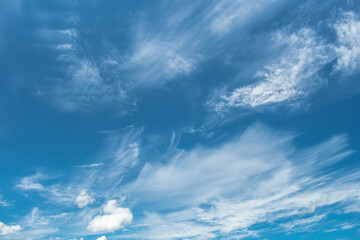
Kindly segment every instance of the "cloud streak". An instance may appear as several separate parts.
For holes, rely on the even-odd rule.
[[[282,231],[289,232],[309,228],[326,216],[327,210],[320,210],[332,206],[338,208],[340,212],[344,213],[344,207],[358,201],[359,177],[357,170],[349,174],[326,171],[333,165],[350,155],[352,151],[347,149],[347,139],[345,135],[334,136],[324,142],[307,149],[297,150],[292,143],[295,136],[291,134],[280,132],[275,132],[258,124],[251,127],[238,138],[214,149],[206,149],[198,148],[171,159],[165,164],[146,164],[139,176],[134,182],[124,187],[133,200],[142,202],[140,206],[148,206],[143,210],[148,213],[142,223],[148,228],[139,235],[127,236],[135,238],[143,236],[150,236],[154,239],[185,238],[187,237],[212,238],[216,236],[237,236],[241,238],[262,234],[249,229],[260,222],[270,227],[272,223],[292,217],[299,220],[283,225]],[[309,216],[303,220],[297,218],[305,214]],[[311,215],[316,213],[317,217]]]
[[[221,96],[221,101],[215,105],[215,110],[219,111],[231,107],[256,108],[272,104],[286,103],[291,106],[296,104],[305,99],[310,95],[326,84],[326,80],[316,74],[323,66],[331,61],[334,57],[329,54],[330,49],[318,35],[312,29],[304,28],[295,33],[289,34],[285,31],[281,31],[275,34],[275,44],[282,46],[287,49],[275,61],[275,63],[265,66],[263,70],[256,73],[255,77],[257,83],[235,89],[228,95]]]
[[[360,178],[358,169],[341,169],[334,171],[331,166],[339,163],[354,152],[348,149],[348,140],[346,135],[336,135],[318,144],[299,150],[294,143],[297,134],[280,131],[275,131],[257,122],[239,136],[212,147],[203,147],[199,146],[189,150],[178,150],[175,145],[160,157],[150,154],[151,149],[141,148],[141,132],[130,127],[122,131],[110,132],[101,167],[75,168],[74,175],[79,178],[71,179],[71,185],[58,188],[59,184],[51,185],[43,184],[44,188],[55,189],[59,192],[67,192],[69,199],[61,204],[73,204],[80,195],[84,207],[56,219],[59,229],[78,229],[79,236],[111,232],[120,233],[119,238],[141,238],[160,239],[183,238],[204,238],[211,239],[219,236],[243,238],[261,236],[262,231],[274,229],[288,233],[307,230],[321,223],[321,219],[327,218],[329,213],[344,214],[358,211]],[[51,228],[56,218],[50,216],[43,218],[35,209],[24,226],[34,225],[33,229],[53,232],[59,230]],[[153,156],[141,167],[141,171],[135,176],[129,169],[136,170],[140,151],[145,156]],[[96,203],[89,205],[88,194],[80,193],[81,189],[89,189],[98,202],[106,202],[99,208]],[[44,195],[53,200],[57,195],[52,190]],[[265,228],[256,230],[251,229],[259,223],[265,224]],[[119,207],[116,199],[121,199],[122,205],[127,205],[132,207]],[[118,232],[126,226],[127,231]],[[43,195],[41,190],[32,190]],[[72,226],[68,227],[68,221],[72,222]]]

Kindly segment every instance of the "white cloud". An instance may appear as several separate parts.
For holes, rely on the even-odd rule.
[[[71,58],[71,64],[68,69],[68,74],[69,80],[62,84],[58,86],[56,94],[57,94],[64,99],[60,99],[62,106],[66,109],[71,110],[76,108],[82,106],[90,105],[94,103],[101,104],[108,102],[111,102],[117,99],[121,99],[122,97],[121,89],[111,83],[106,81],[100,74],[100,70],[96,63],[92,61],[88,60],[79,59],[76,57]]]
[[[71,38],[76,38],[78,37],[78,33],[76,29],[72,28],[70,30],[70,28],[68,29],[58,30],[57,32],[65,36],[67,36]]]
[[[41,210],[36,207],[34,207],[26,218],[27,224],[33,227],[37,225],[41,225],[40,226],[49,224],[49,219],[46,217],[42,216]]]
[[[236,27],[243,26],[256,20],[256,16],[262,15],[263,17],[266,11],[276,12],[277,3],[283,2],[278,0],[260,1],[255,2],[250,0],[236,0],[227,2],[220,1],[209,11],[210,23],[210,28],[212,32],[222,35],[227,33]]]
[[[57,50],[62,50],[66,51],[67,50],[71,50],[72,46],[71,44],[61,44],[57,46],[56,47]]]
[[[107,163],[101,168],[76,168],[78,177],[88,184],[85,188],[81,181],[70,183],[78,187],[68,190],[72,194],[76,193],[72,200],[72,205],[80,189],[91,189],[98,194],[108,197],[118,197],[126,195],[128,200],[135,204],[133,208],[138,212],[143,212],[129,228],[136,231],[124,231],[121,236],[128,239],[133,238],[137,239],[146,238],[156,239],[191,238],[210,239],[220,235],[241,238],[251,237],[260,238],[261,232],[248,230],[257,223],[274,224],[282,231],[299,231],[316,225],[316,221],[310,221],[313,216],[326,215],[330,212],[339,213],[353,211],[354,208],[347,207],[359,202],[360,182],[356,169],[346,174],[340,170],[333,172],[330,167],[352,153],[347,147],[347,135],[337,135],[319,144],[303,149],[297,149],[293,141],[295,134],[271,130],[260,124],[255,124],[242,134],[220,145],[208,148],[198,146],[191,150],[171,150],[166,152],[159,163],[149,160],[135,181],[124,184],[121,179],[137,157],[134,150],[140,146],[139,132],[129,129],[125,132],[119,131],[110,132],[111,136],[106,143],[107,148],[102,158]],[[99,213],[100,209],[91,207],[63,216],[64,221],[56,222],[59,228],[74,229],[86,229],[98,233],[113,232],[131,223],[133,218],[130,209],[118,207],[115,200],[111,200],[103,206],[103,213]],[[54,225],[55,218],[41,214],[35,209],[31,215],[28,225],[33,222],[33,230],[44,231],[33,236],[44,236],[57,230],[50,227]],[[146,149],[142,149],[144,156],[149,153]],[[136,225],[144,227],[137,232]],[[80,237],[87,232],[77,232]],[[72,221],[72,227],[68,226],[68,221]],[[66,192],[66,186],[62,191]]]
[[[334,25],[337,35],[337,40],[338,42],[335,50],[338,56],[337,64],[335,68],[337,70],[342,71],[346,74],[350,74],[355,72],[359,70],[360,64],[360,22],[357,16],[354,12],[349,12],[344,15],[345,16]]]
[[[121,65],[124,70],[129,73],[131,86],[141,87],[145,86],[158,87],[180,76],[186,76],[192,73],[196,67],[203,59],[202,54],[204,45],[208,41],[203,34],[206,30],[203,25],[204,21],[204,11],[198,7],[199,3],[191,3],[191,4],[174,7],[174,5],[163,2],[158,7],[168,11],[160,18],[149,15],[145,21],[141,17],[138,26],[132,33],[133,42],[130,51]],[[199,15],[198,21],[194,22],[191,18],[196,11]],[[150,22],[158,26],[154,29]]]
[[[102,236],[96,239],[97,240],[107,240],[107,237],[106,236]]]
[[[27,177],[22,178],[19,184],[16,185],[17,188],[19,188],[23,190],[44,190],[44,188],[43,186],[39,181],[44,179],[44,177],[42,174],[38,173],[37,174]]]
[[[21,229],[22,228],[18,225],[7,225],[2,222],[0,222],[0,236],[8,235],[9,234],[13,234],[19,232]]]
[[[94,198],[88,194],[86,190],[82,190],[78,196],[76,197],[75,202],[76,204],[79,208],[83,208],[90,204],[94,202]]]
[[[194,66],[201,58],[200,56],[186,50],[186,46],[188,39],[177,39],[172,42],[167,42],[164,40],[149,40],[142,37],[143,41],[139,41],[129,61],[125,66],[127,68],[136,69],[138,80],[141,84],[151,85],[168,81],[178,75],[189,75],[194,68]]]
[[[102,156],[102,161],[105,163],[103,167],[95,169],[93,177],[90,182],[97,186],[99,191],[108,193],[116,190],[122,182],[124,177],[128,171],[139,164],[140,142],[139,142],[142,131],[141,129],[135,129],[132,125],[126,128],[121,130],[107,132],[108,136],[106,143],[107,148],[104,150],[104,154]]]
[[[345,224],[341,226],[341,229],[346,230],[351,229],[355,227],[355,225],[351,224]]]
[[[12,205],[8,202],[4,200],[3,201],[3,197],[0,193],[0,206],[7,207],[5,206],[9,206]]]
[[[76,166],[82,168],[87,168],[100,167],[104,165],[103,163],[93,163],[91,164]]]
[[[54,237],[54,234],[57,233],[55,236],[60,234],[59,231],[59,227],[63,224],[68,224],[67,219],[70,214],[65,212],[54,214],[54,209],[52,208],[46,210],[42,210],[36,207],[34,207],[25,217],[21,218],[18,223],[21,227],[21,232],[15,235],[11,235],[8,239],[15,240],[34,239],[63,239],[65,238]],[[46,205],[43,201],[41,205]],[[77,228],[77,229],[79,233],[79,228]],[[76,224],[77,223],[71,223]]]
[[[140,152],[138,143],[133,143],[128,145],[130,146],[128,147],[131,147],[133,152],[132,156],[135,158],[136,158],[138,157]]]
[[[312,217],[296,220],[292,222],[288,222],[283,224],[280,224],[280,227],[286,229],[284,230],[290,231],[296,228],[298,229],[298,228],[302,226],[306,228],[304,230],[310,229],[309,228],[314,225],[312,224],[316,224],[320,221],[322,220],[327,216],[324,214],[320,215],[317,215]]]
[[[139,23],[140,27],[135,30],[133,35],[134,43],[126,62],[121,66],[133,75],[133,79],[132,84],[159,86],[180,76],[187,76],[194,72],[198,65],[205,60],[213,58],[224,47],[222,42],[226,42],[225,37],[229,37],[229,33],[234,29],[238,29],[245,26],[250,26],[255,22],[265,20],[263,12],[267,12],[266,16],[276,13],[279,5],[285,1],[279,0],[254,2],[247,0],[238,0],[227,2],[203,2],[199,1],[184,5],[163,3],[158,7],[163,9],[164,13],[159,20],[156,16],[151,16],[145,21]],[[257,18],[260,14],[263,18]],[[148,25],[151,21],[152,25]]]
[[[77,30],[73,28],[59,30],[43,30],[39,31],[39,38],[43,40],[45,45],[49,45],[58,53],[57,62],[58,66],[54,68],[64,73],[60,78],[53,79],[53,83],[50,85],[45,84],[36,86],[36,95],[49,95],[55,103],[66,111],[81,110],[85,110],[94,105],[114,103],[127,103],[127,97],[119,81],[119,72],[113,72],[115,68],[106,69],[111,65],[109,61],[105,61],[101,57],[97,56],[93,58],[86,53],[87,58],[81,54],[85,51],[80,43],[81,35]]]
[[[332,59],[330,48],[319,38],[313,30],[304,28],[297,32],[289,35],[285,32],[279,32],[276,38],[276,44],[281,45],[287,49],[284,52],[273,64],[265,66],[264,70],[259,72],[255,76],[259,82],[235,89],[229,95],[222,95],[220,102],[214,103],[216,111],[220,111],[229,107],[247,107],[254,108],[266,105],[286,102],[290,105],[293,105],[304,99],[324,85],[327,81],[315,75],[321,68]]]
[[[160,17],[149,14],[144,21],[144,15],[138,16],[139,21],[128,29],[131,36],[131,45],[129,49],[116,49],[116,43],[105,44],[100,46],[104,51],[99,55],[98,51],[92,51],[83,46],[92,46],[82,35],[81,26],[59,30],[41,30],[39,36],[44,40],[44,44],[49,44],[58,54],[59,65],[58,70],[66,74],[50,86],[44,85],[36,87],[36,94],[41,95],[50,95],[58,106],[69,111],[87,109],[95,105],[104,104],[116,106],[121,104],[133,110],[137,100],[131,96],[138,89],[160,87],[172,80],[191,75],[200,63],[207,59],[213,58],[224,48],[224,37],[234,29],[245,26],[251,26],[254,22],[263,21],[276,12],[283,0],[261,1],[255,4],[250,0],[225,3],[219,2],[209,3],[205,1],[194,2],[186,5],[175,3],[160,3],[158,7],[164,14]],[[122,110],[125,115],[128,109]]]
[[[209,149],[198,147],[188,152],[184,151],[179,155],[174,156],[166,163],[145,164],[143,170],[135,181],[123,187],[134,201],[139,201],[147,215],[142,223],[149,228],[132,238],[139,238],[150,235],[152,239],[187,238],[211,238],[215,235],[231,236],[235,233],[242,233],[237,237],[260,234],[256,232],[252,232],[248,229],[258,223],[271,224],[281,219],[283,231],[297,231],[303,229],[308,229],[331,211],[343,213],[348,205],[359,201],[360,180],[356,169],[351,173],[345,173],[340,170],[336,172],[328,172],[330,167],[350,155],[353,151],[347,150],[347,139],[345,135],[338,135],[330,138],[322,143],[302,150],[297,150],[293,143],[294,135],[282,132],[275,132],[257,123],[239,137],[225,144]],[[341,203],[338,208],[333,207],[336,203]],[[283,222],[291,217],[291,221]]]
[[[130,224],[132,221],[133,216],[130,210],[131,209],[118,207],[116,205],[116,200],[109,200],[105,206],[104,205],[103,210],[104,214],[96,216],[93,220],[91,220],[87,228],[89,230],[93,232],[113,232],[124,227],[126,225]]]
[[[146,163],[141,173],[135,182],[126,187],[133,195],[141,196],[144,202],[149,197],[160,204],[157,199],[162,199],[162,201],[171,200],[172,204],[186,204],[189,202],[199,202],[219,194],[228,194],[246,178],[271,170],[274,164],[279,164],[283,161],[287,162],[282,152],[286,152],[291,150],[286,140],[290,138],[289,136],[278,136],[260,125],[256,125],[248,130],[242,136],[230,143],[223,145],[218,150],[197,148],[189,152],[184,152],[170,161],[168,165]],[[267,158],[275,159],[272,163],[262,160]],[[239,175],[238,172],[242,169],[243,174]],[[220,171],[218,166],[222,166]]]
[[[98,157],[96,163],[85,165],[81,165],[74,168],[75,172],[73,177],[70,182],[66,182],[67,179],[62,178],[53,174],[44,174],[38,173],[31,176],[24,177],[16,187],[25,190],[37,190],[36,193],[46,199],[48,203],[54,203],[70,207],[76,204],[80,209],[94,202],[94,195],[110,196],[116,193],[126,174],[139,164],[140,140],[141,129],[135,129],[132,125],[124,129],[113,131],[104,132],[107,136],[104,146],[107,146]],[[85,189],[91,189],[95,194],[89,194]],[[42,187],[34,188],[39,183]],[[50,179],[58,181],[45,181]],[[120,198],[121,196],[116,196]]]
[[[58,203],[72,205],[80,190],[75,186],[71,185],[57,184],[46,184],[46,180],[56,179],[57,177],[53,175],[51,176],[40,173],[36,173],[36,174],[22,178],[19,183],[15,187],[20,189],[24,191],[36,191],[40,195],[45,198],[49,201],[53,203]]]

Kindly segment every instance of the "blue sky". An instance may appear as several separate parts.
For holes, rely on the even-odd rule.
[[[360,3],[355,0],[302,1],[270,0],[196,1],[91,1],[0,0],[0,239],[101,240],[116,239],[360,239],[360,126]]]

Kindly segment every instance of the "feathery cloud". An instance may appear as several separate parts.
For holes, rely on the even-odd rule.
[[[24,190],[44,190],[44,189],[43,185],[38,181],[40,181],[44,179],[44,177],[42,174],[38,173],[37,174],[30,176],[22,178],[19,184],[16,185],[16,187],[21,189]]]
[[[337,45],[335,46],[335,50],[338,56],[337,63],[335,67],[335,70],[341,71],[347,75],[351,74],[358,71],[360,66],[360,21],[357,15],[353,12],[346,12],[342,18],[343,19],[338,20],[334,26],[337,36]]]
[[[276,36],[276,43],[285,47],[286,50],[273,64],[265,66],[263,71],[259,71],[255,77],[259,82],[235,89],[228,95],[221,96],[220,102],[214,104],[217,112],[230,107],[242,107],[255,108],[271,104],[287,103],[290,105],[294,105],[303,100],[326,84],[326,80],[318,76],[317,73],[324,65],[333,59],[330,49],[316,33],[312,29],[304,28],[297,32],[289,35],[285,32],[279,32]]]
[[[330,138],[322,143],[306,149],[297,150],[293,143],[294,135],[282,132],[275,132],[257,123],[239,137],[221,146],[211,149],[196,148],[176,156],[165,164],[160,163],[146,164],[137,179],[133,182],[123,187],[133,200],[141,202],[141,206],[146,206],[143,210],[147,213],[143,223],[149,230],[131,237],[151,236],[155,239],[163,239],[189,237],[212,238],[216,235],[232,236],[237,233],[238,237],[255,236],[260,233],[248,230],[254,225],[260,223],[271,225],[274,222],[291,217],[297,221],[284,226],[283,231],[306,229],[320,220],[319,216],[326,217],[328,212],[320,210],[338,204],[338,211],[344,213],[346,206],[358,202],[360,185],[358,170],[345,174],[340,172],[326,172],[330,167],[350,155],[352,151],[347,149],[347,136],[339,135]],[[310,214],[306,220],[296,220],[305,214]],[[317,213],[317,217],[313,217],[312,213]]]

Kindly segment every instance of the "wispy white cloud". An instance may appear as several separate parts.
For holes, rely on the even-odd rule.
[[[214,7],[210,10],[208,16],[210,20],[210,28],[212,32],[216,34],[223,35],[229,32],[234,28],[243,27],[243,26],[256,21],[256,17],[260,15],[265,16],[267,11],[271,11],[276,12],[275,8],[279,7],[279,3],[284,2],[279,0],[261,1],[257,1],[257,2],[245,0],[238,0],[234,1],[226,2],[221,1],[216,3]]]
[[[42,213],[40,209],[36,207],[34,207],[26,218],[27,225],[35,226],[36,225],[48,225],[50,220],[49,218],[42,216]]]
[[[31,191],[36,193],[53,203],[70,205],[74,204],[76,196],[77,196],[80,190],[75,187],[71,185],[65,185],[57,183],[53,184],[48,183],[49,180],[59,179],[59,176],[54,176],[46,175],[42,173],[38,172],[36,174],[22,178],[20,181],[21,182],[14,187],[24,192],[28,192]]]
[[[149,19],[140,18],[139,25],[134,32],[133,36],[134,42],[133,46],[122,67],[128,71],[133,75],[134,84],[160,86],[179,77],[187,76],[196,70],[198,65],[206,60],[214,58],[224,46],[223,45],[224,40],[231,36],[232,30],[251,26],[257,22],[264,21],[266,18],[258,18],[258,16],[269,16],[277,12],[280,6],[284,1],[279,0],[254,2],[245,0],[246,1],[216,2],[193,2],[185,6],[174,3],[172,4],[166,3],[159,6],[164,9],[164,13],[160,19],[155,16],[156,26],[155,30],[151,24],[150,26],[145,22],[154,22],[154,16],[147,16]]]
[[[57,195],[53,192],[66,192],[72,205],[82,189],[90,189],[99,201],[106,201],[105,205],[100,208],[95,204],[60,216],[61,222],[50,214],[40,214],[39,210],[33,209],[26,222],[19,224],[25,226],[26,231],[32,223],[42,237],[64,228],[68,231],[75,228],[81,236],[97,233],[115,232],[125,227],[132,230],[122,232],[121,238],[144,238],[159,239],[182,238],[214,238],[218,236],[231,236],[235,238],[257,237],[261,236],[261,231],[250,230],[253,225],[261,223],[270,225],[281,220],[281,231],[292,232],[307,229],[316,224],[314,216],[326,216],[330,212],[340,214],[355,211],[350,206],[358,204],[360,180],[356,169],[346,173],[342,169],[334,173],[330,167],[353,153],[348,148],[347,135],[336,135],[317,145],[303,149],[297,149],[293,142],[296,135],[286,132],[274,131],[260,124],[255,124],[247,129],[243,134],[220,145],[211,148],[197,147],[191,150],[176,150],[176,144],[162,156],[159,163],[150,159],[144,166],[138,176],[134,180],[123,182],[123,178],[130,174],[128,168],[132,169],[138,161],[141,143],[140,132],[131,127],[123,131],[107,132],[110,136],[102,157],[103,167],[75,168],[77,178],[71,180],[70,186],[49,185],[44,182],[43,187],[53,191],[35,190],[39,193],[43,192],[48,199],[54,199]],[[127,203],[122,201],[121,205],[129,205],[137,212],[133,220],[133,214],[129,207],[119,207],[117,201],[107,199],[120,199],[125,195]],[[145,148],[140,152],[150,157]],[[322,211],[331,205],[333,210]],[[55,222],[58,228],[53,228]],[[73,225],[68,226],[69,220]],[[151,158],[158,159],[156,155]]]
[[[324,232],[330,232],[341,231],[345,231],[351,229],[352,229],[358,226],[358,223],[353,224],[346,222],[344,223],[342,223],[335,226],[333,226],[333,228],[325,230]]]
[[[3,200],[3,197],[0,193],[0,206],[7,207],[5,206],[10,206],[11,204],[5,200]]]
[[[24,190],[44,190],[44,188],[42,184],[39,182],[42,180],[44,180],[44,175],[37,173],[37,174],[30,176],[22,178],[19,184],[16,185],[16,187],[21,189]]]
[[[23,239],[24,236],[33,236],[33,239],[40,239],[46,236],[52,236],[56,233],[60,232],[65,233],[70,233],[73,238],[75,231],[79,239],[79,236],[93,235],[94,231],[99,232],[107,230],[102,230],[102,220],[110,219],[109,227],[115,231],[131,223],[132,214],[129,208],[125,207],[116,207],[116,203],[120,205],[120,201],[116,202],[106,200],[109,199],[116,199],[121,200],[121,205],[127,205],[120,190],[123,179],[133,167],[137,167],[139,163],[139,156],[141,152],[141,141],[140,134],[142,131],[131,126],[121,130],[102,132],[106,137],[103,150],[95,160],[96,164],[89,164],[74,168],[73,176],[63,176],[59,175],[51,178],[47,175],[54,175],[52,174],[39,173],[22,179],[31,179],[33,183],[41,184],[42,188],[38,189],[31,188],[27,189],[16,187],[23,191],[31,191],[45,199],[41,204],[55,206],[60,211],[54,215],[54,208],[49,208],[52,210],[41,210],[37,208],[33,208],[20,224],[24,229],[18,238],[11,239]],[[101,208],[95,203],[95,197],[97,202],[106,201],[108,204]],[[73,210],[75,204],[80,208]],[[117,220],[117,223],[112,220]]]
[[[133,42],[129,52],[121,66],[124,70],[130,74],[131,85],[139,86],[160,86],[174,79],[179,76],[186,76],[192,73],[196,67],[203,59],[203,50],[201,44],[205,44],[203,35],[205,29],[203,27],[204,15],[204,11],[199,7],[200,3],[194,3],[185,6],[172,6],[167,3],[162,4],[158,7],[168,10],[161,19],[145,19],[153,16],[146,16],[146,18],[140,18],[138,24],[132,34]],[[147,24],[148,21],[158,21],[158,27],[155,29]],[[199,15],[196,22],[192,18],[197,11]]]
[[[301,101],[305,99],[328,82],[317,75],[317,73],[323,66],[331,61],[334,57],[331,53],[331,49],[312,29],[304,28],[297,32],[290,34],[286,31],[280,31],[275,36],[275,44],[282,46],[286,49],[273,63],[264,67],[264,70],[258,72],[255,76],[257,82],[234,90],[229,94],[222,95],[219,102],[212,103],[216,111],[221,111],[230,107],[238,107],[255,108],[272,104],[286,103],[294,106]]]
[[[189,152],[184,152],[174,157],[167,164],[146,164],[139,176],[134,182],[123,187],[135,201],[140,201],[142,208],[147,213],[143,222],[137,222],[145,225],[149,230],[141,231],[142,236],[150,236],[154,239],[184,238],[189,237],[210,238],[220,235],[228,236],[237,232],[239,238],[262,233],[247,230],[252,226],[258,223],[271,223],[291,217],[295,222],[284,223],[282,231],[295,231],[308,228],[321,218],[326,217],[327,212],[321,212],[314,217],[313,213],[320,211],[319,209],[340,204],[337,208],[343,213],[347,206],[358,201],[359,179],[358,172],[347,174],[339,172],[325,172],[329,167],[350,155],[353,151],[347,150],[347,139],[345,135],[335,136],[322,143],[307,149],[297,150],[292,142],[294,135],[286,133],[275,132],[260,125],[254,125],[238,138],[214,149],[196,148]],[[309,214],[309,218],[296,219],[305,214]],[[188,229],[183,232],[179,229]]]
[[[45,45],[50,45],[58,55],[55,68],[62,72],[62,78],[51,78],[51,84],[44,84],[36,86],[36,94],[40,96],[45,96],[49,97],[62,108],[67,111],[80,110],[85,110],[94,105],[102,105],[112,103],[128,103],[127,97],[119,80],[113,74],[109,75],[107,68],[112,65],[110,61],[105,61],[102,56],[92,58],[88,53],[84,54],[85,50],[80,42],[84,41],[76,28],[68,28],[60,30],[52,30],[46,29],[38,32],[38,38],[43,40]]]
[[[120,110],[125,114],[136,105],[137,100],[132,94],[138,90],[158,88],[173,80],[188,77],[197,70],[200,63],[218,56],[224,46],[224,39],[229,38],[232,30],[251,26],[266,19],[277,12],[279,8],[285,1],[280,0],[266,1],[261,1],[255,4],[251,1],[209,2],[205,1],[193,2],[185,5],[177,3],[159,3],[159,9],[163,9],[161,17],[150,15],[139,15],[136,22],[127,29],[131,42],[127,49],[118,49],[116,43],[112,42],[108,45],[98,46],[105,50],[101,54],[95,49],[85,49],[89,42],[82,34],[81,20],[66,28],[53,30],[42,30],[37,34],[48,45],[58,53],[57,69],[65,74],[60,78],[51,78],[52,82],[48,84],[44,84],[36,86],[36,94],[51,97],[62,108],[69,111],[86,109],[90,107],[99,105],[126,106]]]
[[[81,59],[74,55],[70,59],[70,65],[67,70],[68,81],[62,82],[56,87],[54,94],[58,96],[59,104],[67,110],[71,110],[83,107],[85,108],[90,105],[95,104],[103,104],[112,102],[126,98],[125,93],[120,87],[119,85],[111,81],[105,80],[101,75],[98,65],[93,61],[86,59]]]
[[[33,207],[29,213],[29,214],[22,218],[20,222],[19,222],[22,227],[21,232],[8,238],[12,240],[14,239],[18,240],[27,239],[42,239],[45,237],[58,232],[58,228],[54,226],[56,226],[59,220],[65,220],[68,214],[64,213],[57,214],[51,213],[51,214],[36,207]]]
[[[149,85],[160,84],[165,82],[179,75],[188,75],[194,70],[195,66],[202,58],[200,54],[197,54],[190,49],[186,50],[189,46],[188,43],[190,39],[175,39],[171,42],[159,39],[153,39],[149,40],[143,36],[139,38],[133,54],[127,63],[123,66],[129,70],[133,69],[136,73],[134,77],[136,77],[138,83]],[[143,42],[139,40],[143,38]]]
[[[302,227],[304,227],[304,229],[300,229],[303,231],[308,229],[312,226],[325,218],[327,216],[324,214],[320,215],[318,215],[307,218],[296,220],[292,222],[288,222],[283,224],[280,224],[280,227],[284,228],[287,231],[291,231],[295,229],[296,228],[297,230]]]
[[[335,50],[338,56],[337,64],[334,69],[340,71],[348,75],[358,71],[360,66],[360,21],[357,15],[353,12],[348,12],[339,20],[338,20],[334,26],[337,36],[337,45],[335,46]]]
[[[89,164],[77,166],[75,167],[83,168],[87,168],[100,167],[104,165],[103,163],[91,163],[93,164]]]
[[[65,50],[63,51],[69,50],[73,47],[72,46],[71,44],[61,44],[55,47],[57,48],[55,49],[60,50]]]
[[[203,149],[197,149],[184,155],[178,155],[167,165],[159,165],[147,163],[143,168],[141,173],[135,182],[128,186],[127,188],[132,194],[141,195],[143,201],[154,199],[155,203],[159,197],[162,201],[171,200],[173,206],[178,204],[183,205],[189,202],[203,201],[210,196],[228,193],[232,190],[224,187],[226,185],[235,187],[241,180],[251,176],[251,175],[270,170],[272,168],[271,164],[263,163],[259,156],[266,154],[277,160],[280,161],[284,158],[276,156],[281,147],[285,147],[281,141],[273,141],[271,145],[265,146],[264,140],[255,145],[250,141],[257,137],[257,130],[251,129],[236,142],[225,145],[218,151]],[[248,152],[257,147],[257,157],[252,156],[253,152],[248,157]],[[248,162],[240,160],[236,161],[237,157],[246,156],[247,159],[253,159]],[[238,176],[238,169],[243,169],[245,174]],[[222,168],[220,172],[218,168],[220,164]],[[267,139],[264,135],[262,139]],[[211,189],[206,188],[211,185]],[[206,171],[206,175],[202,174]],[[177,186],[174,190],[173,186]],[[177,200],[173,196],[177,196]]]
[[[115,200],[109,200],[105,206],[104,204],[103,211],[104,215],[100,215],[96,216],[93,220],[91,220],[87,228],[89,230],[95,232],[113,232],[131,223],[132,221],[133,216],[129,208],[125,208],[117,207],[117,201]]]
[[[73,29],[69,28],[67,29],[60,30],[56,31],[63,35],[66,36],[70,37],[71,38],[76,38],[78,37],[78,33],[77,30],[72,28]]]
[[[78,207],[82,208],[94,202],[96,198],[109,198],[115,194],[127,173],[132,169],[139,165],[140,145],[140,135],[142,130],[130,126],[124,129],[113,131],[103,132],[106,136],[105,147],[95,163],[79,166],[74,169],[74,175],[69,178],[59,175],[39,173],[22,178],[16,187],[22,191],[32,191],[44,198],[50,203],[66,206],[71,206],[75,203]]]
[[[345,230],[354,228],[356,226],[352,224],[343,224],[341,227],[341,229]]]
[[[327,76],[321,77],[319,71],[327,65],[332,66],[333,70],[341,73],[344,75],[350,75],[358,72],[360,64],[360,50],[359,46],[360,32],[360,23],[358,15],[353,12],[346,12],[332,26],[335,30],[337,37],[336,41],[327,41],[315,31],[309,28],[303,28],[294,33],[284,30],[278,32],[272,37],[273,45],[285,49],[271,61],[272,63],[265,65],[262,70],[257,71],[253,79],[254,83],[243,86],[230,91],[218,90],[208,103],[213,109],[219,113],[227,110],[233,107],[239,107],[255,109],[269,108],[273,106],[284,105],[292,107],[298,107],[313,94],[323,87],[327,85]]]

